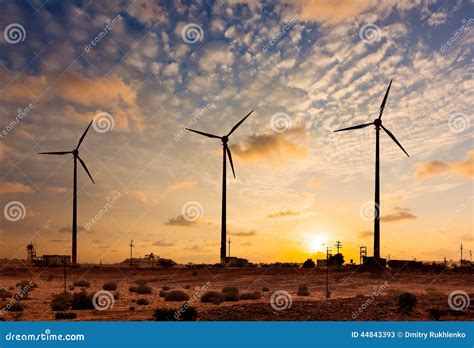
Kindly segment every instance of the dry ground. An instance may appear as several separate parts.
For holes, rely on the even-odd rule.
[[[159,307],[179,308],[185,302],[167,302],[157,294],[163,286],[186,291],[192,298],[198,291],[194,288],[209,285],[209,290],[221,291],[223,286],[236,286],[241,292],[260,291],[266,286],[271,291],[263,292],[262,299],[236,302],[225,302],[219,305],[203,304],[199,300],[191,302],[198,312],[199,320],[260,320],[264,321],[281,320],[299,321],[306,320],[354,320],[353,312],[365,305],[355,320],[433,320],[429,310],[436,309],[441,311],[441,320],[474,320],[474,274],[472,270],[463,273],[450,271],[432,272],[388,271],[380,276],[348,270],[332,271],[330,275],[331,299],[325,300],[326,274],[324,270],[309,269],[271,269],[249,268],[240,269],[202,268],[193,269],[182,267],[167,269],[137,269],[110,267],[82,266],[75,269],[68,269],[67,285],[80,278],[86,279],[91,285],[88,291],[92,293],[101,289],[104,282],[117,281],[120,295],[111,309],[103,311],[91,310],[75,310],[78,320],[106,320],[129,321],[152,320],[154,310]],[[3,320],[41,321],[54,320],[54,312],[49,308],[52,295],[63,291],[63,270],[59,268],[0,268],[0,288],[11,289],[22,279],[33,280],[39,287],[30,292],[29,299],[20,301],[25,307],[24,312],[3,314]],[[462,290],[470,294],[471,304],[468,309],[461,311],[451,311],[448,305],[448,295],[455,290]],[[270,304],[271,292],[283,289],[291,294],[292,304],[290,308],[280,311],[274,310]],[[398,305],[398,295],[407,291],[416,295],[418,303],[413,311],[401,311]],[[138,295],[127,290],[137,280],[147,280],[154,293],[149,295]],[[297,289],[300,284],[308,284],[310,296],[297,296]],[[151,304],[143,306],[135,304],[138,298],[147,298]],[[377,291],[387,281],[385,288]]]

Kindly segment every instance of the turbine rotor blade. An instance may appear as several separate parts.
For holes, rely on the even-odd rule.
[[[93,119],[89,124],[85,131],[81,137],[76,148],[76,150],[79,148],[88,131],[91,126],[93,122]]]
[[[402,146],[391,132],[382,125],[381,126],[382,128],[392,139],[403,151],[409,158],[409,155]]]
[[[41,152],[37,154],[55,155],[61,155],[70,154],[73,152],[71,151],[65,151],[61,152]]]
[[[393,79],[391,79],[391,80],[388,87],[385,95],[381,105],[380,108],[379,120],[381,118],[383,113],[388,96],[389,92]]]
[[[81,164],[89,176],[92,182],[95,184],[95,183],[88,169],[87,168],[87,167],[82,159],[78,156],[77,158],[78,158]]]
[[[198,134],[203,135],[207,137],[221,139],[221,137],[219,136],[208,133],[187,128],[185,128],[186,130],[197,133]]]
[[[371,123],[368,123],[354,126],[341,129],[333,131],[336,132],[345,131],[350,130],[362,128],[369,127],[367,126],[373,125],[372,121]]]
[[[225,148],[230,162],[234,178],[236,178],[234,167],[233,163],[232,158],[231,152],[228,146],[226,145],[225,144]]]
[[[251,112],[250,112],[242,119],[235,125],[234,126],[231,130],[227,135],[228,136],[229,136],[244,122],[247,117],[251,115],[254,111],[253,109]]]

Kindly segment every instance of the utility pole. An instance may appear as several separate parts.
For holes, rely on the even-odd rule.
[[[469,251],[470,255],[470,260],[472,263],[472,250]]]
[[[133,265],[133,257],[132,259],[133,252],[132,252],[134,245],[132,238],[130,241],[129,247],[130,245],[130,267],[134,266]]]
[[[228,252],[228,256],[231,257],[231,248],[230,247],[231,243],[231,239],[229,237],[228,242],[229,245],[228,250],[229,248]]]
[[[341,253],[340,252],[341,247],[342,249],[342,243],[338,240],[335,245],[335,246],[337,249],[337,254]]]
[[[330,298],[329,285],[329,252],[331,251],[328,246],[327,248],[327,252],[326,267],[326,297],[327,299]]]
[[[461,256],[461,261],[460,259],[461,265],[460,263],[461,267],[463,263],[463,246],[461,242],[460,248]]]
[[[64,287],[64,293],[66,293],[67,292],[66,287],[67,280],[66,263],[66,256],[63,256],[62,260],[63,262],[63,269],[64,285],[63,283]]]

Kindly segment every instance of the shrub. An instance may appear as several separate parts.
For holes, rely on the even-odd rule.
[[[18,288],[23,289],[27,288],[28,289],[34,289],[38,287],[39,286],[35,283],[31,281],[25,279],[17,283],[16,286]]]
[[[135,307],[134,306],[130,306],[129,309],[130,311],[134,311],[135,309]]]
[[[118,292],[114,292],[116,293],[113,293],[114,300],[118,300],[120,297],[120,293]]]
[[[53,311],[64,311],[70,309],[72,304],[72,295],[69,293],[59,293],[61,294],[57,294],[53,295],[50,306]]]
[[[195,321],[197,318],[197,310],[193,307],[188,307],[184,312],[179,312],[179,310],[170,308],[159,308],[155,310],[153,317],[155,321]]]
[[[267,287],[263,287],[262,290],[262,292],[268,292],[269,290],[269,288]]]
[[[168,292],[166,291],[160,290],[159,295],[159,297],[166,297],[166,296]]]
[[[137,305],[149,305],[149,301],[147,299],[141,298],[136,301]]]
[[[428,310],[428,312],[430,316],[433,320],[438,321],[442,318],[441,317],[444,313],[444,311],[438,308],[432,308]]]
[[[12,293],[7,290],[2,288],[1,290],[0,288],[0,297],[3,301],[7,298],[11,298],[12,297]]]
[[[406,311],[411,311],[415,306],[417,302],[417,299],[415,295],[411,293],[407,292],[402,294],[399,297],[399,305],[401,310]]]
[[[66,320],[75,319],[77,318],[77,314],[73,312],[57,312],[59,313],[55,313],[55,319],[60,320]]]
[[[238,296],[239,292],[239,289],[237,287],[227,286],[222,289],[222,293],[230,293],[237,294]]]
[[[137,286],[130,286],[129,288],[129,292],[136,293],[137,291]]]
[[[224,292],[223,295],[224,301],[229,302],[235,302],[239,301],[239,294],[234,292]]]
[[[94,309],[93,303],[92,300],[92,295],[90,295],[84,290],[80,291],[82,292],[75,293],[73,294],[71,308],[74,310],[81,310]]]
[[[311,259],[308,259],[303,263],[302,267],[305,268],[314,268],[315,266],[315,262],[310,258]]]
[[[83,287],[85,288],[90,287],[90,283],[87,281],[83,279],[80,279],[73,282],[73,284],[74,287]]]
[[[47,279],[46,279],[48,282],[53,280],[54,278],[54,276],[52,275],[48,275]]]
[[[188,301],[190,298],[188,294],[182,291],[178,290],[174,290],[169,292],[168,292],[165,297],[165,301]]]
[[[261,298],[261,293],[258,291],[254,291],[256,292],[252,292],[244,293],[240,294],[240,299],[243,300],[257,300]]]
[[[104,284],[102,288],[104,289],[102,290],[112,291],[116,291],[117,289],[117,283],[115,282],[108,282]]]
[[[192,274],[193,278],[194,277],[198,276],[198,272],[197,271],[193,271]]]
[[[6,311],[13,312],[21,312],[24,310],[24,306],[18,302],[12,302],[14,303],[9,303],[4,307]]]
[[[134,291],[138,294],[151,294],[152,292],[152,288],[146,285],[138,285],[140,286],[136,287],[136,291]]]
[[[304,284],[299,286],[297,293],[298,296],[309,296],[310,294],[309,290],[307,285]]]
[[[185,284],[184,289],[190,289],[191,287],[191,285],[186,285]]]
[[[216,291],[209,291],[207,292],[201,296],[201,302],[204,303],[212,303],[218,305],[224,301],[224,299],[223,294]]]
[[[162,286],[162,290],[166,291],[170,290],[170,287],[165,285],[166,286]]]
[[[74,285],[70,285],[69,287],[68,285],[68,289],[71,291],[74,291],[75,288]]]
[[[135,284],[137,284],[139,286],[144,286],[148,284],[148,281],[144,279],[137,279],[139,280],[135,280]]]

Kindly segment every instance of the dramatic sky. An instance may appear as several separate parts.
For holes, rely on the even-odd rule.
[[[358,260],[359,246],[366,245],[372,255],[375,133],[373,126],[350,132],[332,133],[336,129],[374,120],[390,79],[394,78],[382,121],[410,154],[408,158],[386,134],[381,132],[381,254],[392,258],[434,260],[459,259],[459,247],[462,242],[466,258],[474,244],[473,221],[473,59],[474,25],[472,1],[252,1],[168,1],[134,0],[86,1],[0,1],[0,208],[0,257],[26,258],[26,243],[35,242],[39,254],[70,253],[73,156],[41,156],[37,152],[73,150],[90,121],[95,120],[79,151],[97,184],[93,184],[82,167],[78,167],[79,262],[118,262],[128,257],[130,238],[136,242],[135,255],[142,256],[151,252],[181,262],[219,262],[222,167],[222,147],[219,139],[210,139],[183,130],[187,127],[222,135],[254,108],[254,113],[231,135],[230,142],[237,178],[227,169],[228,225],[232,255],[247,258],[254,262],[303,261],[309,257],[320,257],[323,250],[340,239],[346,259]]]

